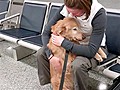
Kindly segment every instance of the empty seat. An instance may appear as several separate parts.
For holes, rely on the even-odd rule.
[[[6,15],[9,10],[9,7],[11,3],[11,0],[0,0],[0,20],[4,18],[5,18]]]
[[[23,38],[28,38],[26,37],[34,36],[38,35],[42,33],[42,30],[46,22],[46,18],[48,10],[49,4],[51,3],[47,2],[35,1],[25,0],[23,4],[23,6],[22,13],[20,14],[18,14],[14,17],[20,16],[19,20],[20,24],[18,28],[14,28],[5,30],[1,30],[0,33],[0,38],[16,43],[17,43],[17,41]],[[12,17],[13,19],[12,15],[10,19],[8,16],[7,20],[11,19]]]
[[[37,36],[25,39],[23,39],[19,41],[18,40],[18,44],[31,49],[36,50],[36,51],[40,49],[43,44],[42,43],[41,35],[39,35]],[[51,3],[48,16],[48,22],[50,20],[55,13],[60,7],[61,5],[62,7],[62,3]]]
[[[4,19],[7,15],[9,12],[11,5],[11,0],[0,0],[0,23],[1,29],[3,25],[1,19]]]

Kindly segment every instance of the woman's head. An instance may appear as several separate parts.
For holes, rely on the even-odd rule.
[[[83,10],[85,14],[86,12],[86,18],[84,19],[87,19],[89,17],[91,8],[91,0],[64,0],[64,2],[66,6],[68,11],[74,15],[76,13],[77,14],[81,14],[78,12],[83,12]]]

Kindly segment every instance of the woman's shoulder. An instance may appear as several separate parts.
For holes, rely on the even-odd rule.
[[[103,8],[101,8],[95,15],[93,19],[93,20],[99,17],[100,18],[106,18],[106,10]]]
[[[106,12],[105,8],[101,8],[97,13],[99,14],[100,13],[106,13]]]

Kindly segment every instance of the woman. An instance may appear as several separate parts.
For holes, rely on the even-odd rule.
[[[103,40],[105,30],[106,26],[106,13],[104,8],[101,4],[96,1],[98,0],[64,0],[64,4],[51,20],[50,20],[48,24],[47,24],[42,36],[42,39],[44,47],[40,49],[37,53],[38,69],[38,75],[40,80],[40,84],[43,85],[50,83],[50,68],[49,63],[51,63],[53,64],[55,69],[57,70],[60,68],[60,64],[61,65],[58,57],[54,57],[50,51],[47,47],[47,44],[51,35],[50,29],[51,31],[51,26],[55,24],[58,20],[62,19],[65,17],[73,17],[78,19],[81,25],[82,30],[87,36],[85,40],[79,45],[75,44],[72,42],[60,36],[52,35],[52,41],[55,45],[60,46],[73,53],[77,56],[75,60],[73,61],[71,66],[72,70],[73,77],[74,83],[74,89],[77,90],[88,90],[88,80],[89,76],[88,73],[89,69],[91,69],[97,66],[98,61],[93,58],[101,45],[105,45],[105,40]]]

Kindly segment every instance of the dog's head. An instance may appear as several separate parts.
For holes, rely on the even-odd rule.
[[[80,27],[80,23],[74,18],[69,17],[65,18],[63,20],[59,20],[55,25],[53,25],[51,30],[53,34],[58,35],[60,35],[64,37],[65,38],[66,38],[71,41],[77,42],[83,40],[84,37],[83,32],[82,34]]]

